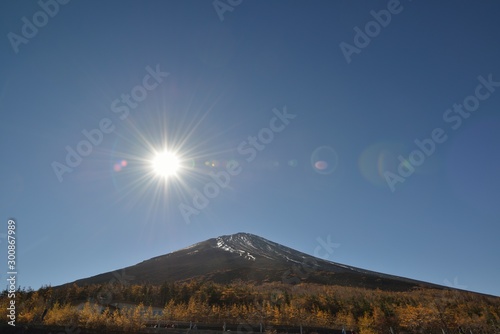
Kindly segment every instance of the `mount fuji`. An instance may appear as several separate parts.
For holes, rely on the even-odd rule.
[[[193,280],[210,281],[223,284],[238,280],[258,284],[269,282],[279,282],[292,284],[305,283],[312,283],[378,289],[390,291],[406,291],[416,288],[450,289],[446,287],[411,279],[362,269],[320,259],[249,233],[238,233],[230,235],[225,235],[203,241],[174,252],[149,259],[138,264],[115,271],[105,273],[72,282],[78,285],[99,284],[121,280],[131,284],[161,284],[165,282],[178,282]]]

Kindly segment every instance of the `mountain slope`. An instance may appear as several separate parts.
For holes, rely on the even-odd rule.
[[[280,282],[294,284],[301,282],[358,287],[397,291],[404,291],[417,287],[440,288],[444,287],[415,280],[369,271],[324,260],[314,257],[249,233],[238,233],[213,238],[174,252],[144,261],[136,265],[125,268],[121,271],[110,272],[75,281],[77,285],[113,282],[119,280],[122,275],[127,283],[134,284],[148,283],[159,284],[164,282],[183,281],[195,279],[205,281],[209,280],[218,283],[229,283],[235,280],[240,280],[258,283],[269,282]]]

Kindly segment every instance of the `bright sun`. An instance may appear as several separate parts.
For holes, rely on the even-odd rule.
[[[168,178],[172,176],[175,176],[179,169],[180,165],[179,160],[176,155],[167,151],[163,151],[165,152],[158,153],[152,162],[153,169],[156,174],[163,177]]]

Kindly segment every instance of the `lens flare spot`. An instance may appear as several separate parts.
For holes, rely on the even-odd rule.
[[[328,166],[328,163],[325,161],[321,160],[316,162],[315,163],[314,165],[316,169],[321,170],[326,170]]]
[[[386,187],[387,183],[384,174],[386,171],[397,172],[397,169],[400,164],[397,157],[405,152],[403,144],[387,141],[380,141],[369,146],[362,151],[358,159],[358,167],[362,176],[373,185],[382,187]]]
[[[311,164],[314,171],[320,174],[327,175],[332,173],[337,169],[339,159],[336,150],[329,146],[321,146],[316,148],[311,155]]]

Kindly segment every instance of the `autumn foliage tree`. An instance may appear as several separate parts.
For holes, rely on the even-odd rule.
[[[276,283],[252,284],[239,281],[229,284],[216,284],[212,282],[191,281],[182,283],[175,283],[132,285],[118,283],[82,286],[72,285],[55,288],[45,287],[37,291],[27,290],[18,291],[16,298],[19,323],[41,323],[49,325],[72,325],[99,330],[114,330],[137,331],[154,322],[193,322],[212,324],[245,324],[249,326],[257,326],[261,324],[268,329],[274,326],[289,326],[320,327],[337,329],[356,330],[363,334],[387,332],[390,326],[397,331],[405,331],[413,333],[441,333],[441,328],[449,332],[460,327],[476,332],[499,333],[500,321],[500,298],[450,290],[434,290],[426,289],[396,292],[347,287],[306,284],[290,284]],[[5,290],[0,297],[0,305],[7,306],[8,300]],[[161,311],[161,315],[153,316],[153,308]]]

